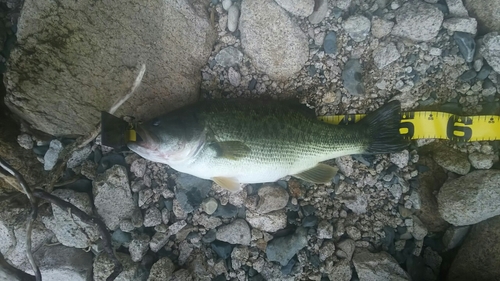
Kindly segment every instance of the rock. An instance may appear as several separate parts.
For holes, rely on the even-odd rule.
[[[14,49],[9,59],[9,70],[6,74],[6,85],[7,89],[6,104],[39,130],[54,135],[86,134],[92,131],[100,118],[100,110],[108,110],[112,103],[128,92],[138,72],[135,67],[145,62],[147,69],[140,88],[134,95],[133,101],[123,104],[116,115],[132,115],[142,120],[193,102],[197,99],[201,81],[200,68],[204,65],[212,50],[216,35],[215,29],[211,26],[206,5],[183,0],[174,5],[163,1],[146,2],[139,10],[135,3],[98,2],[84,1],[67,3],[59,7],[54,1],[25,1],[16,34],[17,39],[25,48]],[[30,50],[35,48],[39,50],[34,57]],[[53,38],[62,38],[56,44]],[[103,11],[109,11],[106,17]]]
[[[288,203],[289,196],[287,191],[283,188],[279,186],[274,185],[264,184],[258,191],[259,199],[256,211],[261,214],[265,214],[274,211],[279,210],[284,208]]]
[[[335,253],[335,245],[333,241],[331,240],[327,240],[325,241],[324,241],[320,249],[319,253],[319,257],[320,261],[324,261]]]
[[[389,65],[395,61],[400,58],[400,54],[398,50],[397,49],[395,44],[391,42],[386,46],[382,47],[378,47],[375,51],[374,49],[373,56],[374,62],[378,69],[382,69]]]
[[[366,249],[360,248],[354,253],[353,262],[360,281],[370,280],[371,281],[400,280],[411,280],[409,275],[402,269],[394,258],[386,252],[372,253]]]
[[[326,16],[328,13],[328,1],[326,0],[315,0],[315,8],[311,15],[309,15],[308,19],[311,24],[317,24],[321,22]]]
[[[450,18],[443,21],[443,27],[448,30],[454,32],[458,31],[459,32],[463,32],[473,34],[475,35],[477,32],[477,23],[476,19],[472,18]]]
[[[44,169],[47,171],[52,170],[52,169],[56,164],[58,160],[59,154],[62,151],[63,147],[62,143],[59,140],[55,139],[50,142],[49,150],[45,153],[44,158]]]
[[[209,215],[213,214],[217,209],[218,208],[218,204],[217,200],[211,197],[203,200],[201,206],[202,210]]]
[[[483,38],[483,44],[480,49],[481,54],[492,68],[498,73],[500,73],[500,34],[497,32],[487,33]]]
[[[355,59],[349,59],[346,63],[342,72],[342,78],[344,87],[348,92],[349,94],[357,96],[364,94],[364,87],[362,77],[362,68],[359,60]]]
[[[286,12],[277,5],[274,1],[260,0],[242,1],[240,22],[241,42],[246,54],[251,58],[254,66],[259,70],[269,75],[271,79],[281,80],[292,76],[300,70],[308,59],[309,50],[307,37],[296,23],[290,18]],[[272,24],[273,28],[269,28],[268,24]],[[281,30],[278,33],[273,30]]]
[[[149,277],[148,277],[147,281],[159,281],[168,280],[171,276],[175,270],[175,266],[171,260],[167,257],[163,257],[154,263],[150,271]]]
[[[233,218],[237,216],[238,212],[239,209],[235,206],[230,204],[225,204],[227,205],[219,205],[215,212],[212,215],[224,218]]]
[[[336,54],[337,52],[337,37],[335,32],[334,31],[330,31],[325,37],[323,43],[323,48],[325,53],[328,54]]]
[[[25,149],[33,149],[33,140],[31,136],[27,134],[22,134],[17,137],[17,141],[20,146]]]
[[[231,255],[232,249],[233,248],[231,244],[225,242],[219,241],[214,241],[211,245],[212,250],[221,258],[223,259],[227,259]]]
[[[149,208],[148,208],[145,213],[144,216],[144,221],[143,223],[145,227],[153,227],[158,225],[162,223],[162,215],[159,209],[153,206]]]
[[[228,9],[228,13],[227,26],[229,31],[232,32],[236,31],[238,26],[239,14],[239,10],[237,5],[233,5]]]
[[[335,4],[335,6],[342,10],[346,11],[351,5],[352,0],[337,0]]]
[[[372,19],[371,25],[371,29],[373,36],[377,38],[381,38],[386,36],[390,34],[395,24],[394,22],[385,20],[376,16],[375,15]]]
[[[351,210],[356,214],[361,214],[366,213],[367,207],[368,207],[368,203],[369,195],[363,194],[357,194],[353,196],[346,196],[346,199],[342,198],[340,202],[344,203],[347,208]]]
[[[175,195],[178,202],[180,206],[184,212],[189,213],[199,206],[206,197],[212,188],[212,182],[208,180],[198,178],[188,174],[180,173],[176,179],[177,187],[175,190]],[[178,217],[182,218],[183,216]]]
[[[318,218],[315,216],[306,216],[302,221],[302,226],[307,228],[309,227],[313,227],[317,225],[318,223]]]
[[[445,250],[450,250],[455,248],[461,244],[469,231],[471,227],[469,226],[450,226],[445,232],[442,238],[442,241],[445,247]]]
[[[34,253],[34,259],[36,260],[41,272],[42,277],[44,280],[65,281],[67,280],[84,281],[90,280],[92,273],[92,254],[81,249],[59,245],[55,245],[53,246],[45,246],[41,248]],[[30,263],[27,263],[21,268],[29,274],[33,274]]]
[[[441,188],[438,195],[439,212],[446,221],[457,226],[469,225],[474,224],[495,216],[500,215],[500,171],[496,170],[478,170],[470,173],[465,176],[445,182]]]
[[[144,256],[148,250],[149,249],[149,245],[150,239],[148,235],[144,234],[140,234],[135,237],[134,238],[130,243],[128,249],[129,247],[129,250],[132,261],[137,262],[141,261]]]
[[[341,260],[341,261],[335,264],[331,269],[327,270],[326,271],[327,275],[330,280],[343,281],[350,281],[352,277],[352,271],[349,260]]]
[[[412,220],[413,222],[412,228],[413,228],[412,234],[415,239],[418,240],[422,240],[427,236],[428,232],[428,231],[425,226],[417,216],[413,216]]]
[[[127,174],[126,168],[118,165],[114,165],[103,174],[99,175],[93,183],[94,204],[99,215],[100,215],[107,227],[111,230],[117,229],[121,221],[125,219],[131,219],[134,214],[138,209],[132,197]]]
[[[469,15],[466,8],[465,7],[462,2],[462,0],[446,0],[446,4],[448,8],[449,13],[452,17],[459,18],[465,18],[469,17]]]
[[[90,145],[86,145],[85,147],[74,152],[70,158],[67,163],[67,167],[70,168],[74,168],[81,165],[89,156],[92,152],[92,149]]]
[[[463,244],[455,257],[448,273],[447,280],[459,281],[470,280],[497,280],[500,275],[500,269],[497,264],[500,264],[500,236],[500,216],[496,216],[480,223],[472,227],[471,231],[467,236]]]
[[[349,237],[355,241],[360,240],[361,238],[361,232],[354,226],[347,226],[346,228],[346,232]]]
[[[459,48],[459,50],[466,62],[472,62],[475,52],[476,44],[473,37],[470,33],[459,32],[455,32],[453,36],[453,37]]]
[[[52,203],[52,217],[43,217],[42,219],[45,226],[55,234],[59,242],[64,245],[70,247],[83,248],[87,248],[99,239],[100,235],[96,227],[83,222],[78,218],[66,209],[62,209]],[[52,192],[52,195],[56,196],[74,205],[89,215],[93,215],[92,210],[92,205],[88,194],[66,189],[59,189]]]
[[[435,196],[447,178],[446,172],[434,161],[430,157],[424,156],[426,157],[420,157],[418,165],[427,169],[419,173],[418,179],[419,181],[419,187],[416,191],[420,198],[420,209],[416,214],[430,232],[440,232],[446,230],[448,224],[441,216],[438,210],[438,204],[436,196]]]
[[[245,220],[241,219],[236,219],[231,223],[227,225],[222,226],[217,229],[216,238],[218,240],[230,243],[231,244],[250,245],[251,237],[250,228],[248,224]]]
[[[220,65],[224,67],[231,67],[241,63],[241,62],[243,58],[243,53],[239,50],[232,46],[230,46],[220,50],[215,57],[215,61]]]
[[[96,281],[104,281],[111,275],[113,271],[114,265],[112,261],[107,254],[103,251],[94,259],[93,268],[93,279]],[[130,257],[126,254],[119,252],[114,253],[118,259],[122,263],[123,271],[119,274],[115,280],[126,281],[140,280],[139,275],[139,264],[133,262]]]
[[[318,239],[332,239],[333,237],[333,225],[328,222],[329,221],[323,220],[319,222],[317,230],[317,235]]]
[[[477,79],[481,80],[485,80],[489,75],[493,69],[488,65],[484,65],[478,73],[476,77]]]
[[[237,87],[240,85],[241,81],[241,77],[240,73],[236,71],[233,67],[230,67],[228,71],[228,78],[231,85]]]
[[[356,42],[360,42],[364,41],[369,34],[371,26],[371,23],[369,19],[363,16],[351,16],[343,23],[343,27],[352,39]]]
[[[485,154],[477,152],[473,152],[468,155],[469,160],[472,166],[476,169],[490,169],[493,165],[498,156],[495,155]]]
[[[287,265],[290,260],[303,248],[308,244],[307,235],[307,231],[303,228],[299,227],[294,234],[289,235],[271,240],[268,244],[266,249],[266,253],[268,260],[273,261],[279,262],[283,266]]]
[[[354,253],[356,247],[355,245],[355,241],[351,239],[346,239],[340,242],[339,242],[337,248],[338,246],[337,256],[338,256],[345,259],[349,261],[351,260]]]
[[[466,175],[469,171],[471,166],[467,158],[466,154],[443,145],[441,145],[435,149],[433,154],[433,158],[436,163],[442,167],[447,170],[461,175]]]
[[[478,20],[479,28],[481,34],[485,34],[489,32],[496,31],[500,31],[500,3],[497,1],[487,1],[483,2],[471,0],[464,0],[464,4],[471,16]]]
[[[459,79],[460,80],[464,82],[470,82],[475,78],[477,73],[476,73],[474,69],[469,69],[463,73],[458,77]]]
[[[442,257],[435,251],[430,248],[432,247],[426,247],[424,251],[423,258],[424,256],[424,262],[432,271],[434,275],[435,276],[439,276],[441,264],[442,262]]]
[[[227,10],[231,7],[232,3],[232,0],[222,0],[222,6],[224,10],[229,11]]]
[[[409,39],[415,41],[429,41],[436,37],[440,29],[444,17],[442,12],[436,7],[430,4],[418,1],[419,2],[406,2],[401,8],[396,11],[396,24],[391,33],[392,35]]]
[[[249,257],[250,252],[248,247],[241,246],[239,247],[235,247],[232,252],[231,254],[232,268],[236,270],[237,269],[238,269],[243,265],[245,265]]]
[[[294,15],[302,17],[306,17],[312,14],[313,11],[315,6],[315,1],[313,0],[275,0],[277,4],[281,6],[284,9]]]
[[[284,210],[280,210],[264,214],[258,214],[247,210],[246,219],[251,226],[265,232],[275,232],[286,227],[287,223],[287,218],[286,214]]]
[[[127,249],[129,245],[132,240],[131,234],[129,233],[127,233],[119,229],[118,229],[113,232],[111,237],[113,246],[117,245],[116,246],[117,248],[121,246],[127,247]]]
[[[136,177],[141,178],[143,177],[145,173],[147,168],[147,164],[145,159],[141,158],[134,160],[130,166],[130,172],[132,172]]]
[[[180,269],[176,271],[175,271],[170,278],[170,280],[175,281],[193,281],[195,280],[191,274],[191,273],[189,270],[185,269]]]

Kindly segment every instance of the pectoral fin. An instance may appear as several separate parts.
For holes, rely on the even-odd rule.
[[[251,152],[250,147],[249,147],[244,143],[240,141],[225,141],[223,142],[216,142],[212,143],[212,145],[215,149],[217,152],[218,157],[227,158],[227,159],[236,160],[242,158],[246,156]]]
[[[228,190],[232,192],[236,192],[241,190],[241,187],[239,182],[236,178],[220,177],[213,177],[212,180],[216,183],[223,188]]]
[[[338,171],[338,167],[333,167],[325,164],[319,163],[314,167],[298,174],[292,175],[303,180],[315,183],[326,183],[332,180],[332,178],[336,175]]]

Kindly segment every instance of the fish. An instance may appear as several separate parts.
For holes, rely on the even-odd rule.
[[[128,148],[147,160],[166,164],[177,171],[213,181],[222,187],[234,192],[240,190],[242,184],[274,182],[288,175],[313,183],[328,183],[336,174],[339,169],[321,162],[342,156],[356,154],[381,154],[399,152],[409,144],[399,132],[401,106],[399,101],[392,101],[372,112],[354,125],[332,125],[318,120],[313,110],[302,104],[289,101],[264,101],[256,100],[224,99],[222,100],[206,100],[192,104],[136,125],[137,140],[127,143]]]

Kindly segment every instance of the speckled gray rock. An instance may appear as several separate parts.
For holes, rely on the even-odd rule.
[[[158,225],[162,223],[162,217],[161,213],[159,209],[153,206],[149,208],[148,208],[145,213],[144,216],[144,221],[143,223],[145,227],[153,227]]]
[[[275,232],[286,227],[287,223],[287,219],[286,214],[284,210],[280,210],[272,212],[265,214],[260,214],[253,212],[247,210],[246,219],[251,226],[265,232]]]
[[[138,72],[136,67],[145,62],[147,69],[141,86],[131,99],[120,107],[116,115],[131,115],[143,120],[195,101],[198,97],[201,80],[200,69],[206,62],[216,38],[216,33],[210,22],[206,0],[193,2],[186,0],[171,2],[156,0],[142,3],[140,9],[135,1],[113,2],[96,2],[87,0],[74,2],[67,2],[61,5],[49,0],[29,0],[24,2],[23,10],[17,26],[17,41],[26,48],[15,48],[9,58],[9,70],[5,75],[7,91],[6,104],[13,110],[39,130],[55,135],[78,134],[82,135],[91,132],[100,119],[100,110],[107,110],[118,99],[128,92]],[[54,38],[62,39],[55,43]],[[39,50],[33,55],[33,49]]]
[[[355,245],[355,241],[351,239],[346,239],[338,243],[337,248],[338,248],[337,252],[337,256],[341,258],[345,259],[349,261],[351,260],[354,253],[356,247]]]
[[[209,215],[213,214],[217,209],[218,207],[218,203],[216,199],[211,197],[203,200],[201,206],[203,211]]]
[[[282,8],[273,1],[262,0],[242,1],[240,22],[241,42],[243,48],[245,52],[252,60],[253,65],[259,70],[267,74],[274,79],[285,79],[292,76],[300,70],[308,59],[309,50],[307,36]],[[272,24],[272,29],[267,25]],[[273,30],[281,30],[277,33]]]
[[[63,147],[62,143],[59,140],[55,139],[50,142],[50,143],[48,151],[45,153],[44,158],[44,169],[47,171],[52,170],[53,166],[54,167],[58,160],[59,153],[62,151]]]
[[[263,214],[282,209],[286,206],[288,202],[289,196],[288,192],[283,188],[279,186],[266,184],[264,185],[258,190],[259,200],[256,210],[258,213]]]
[[[448,8],[449,13],[452,17],[461,18],[465,18],[469,17],[469,15],[462,1],[463,0],[446,0],[446,4]]]
[[[474,224],[495,216],[500,215],[500,170],[478,170],[470,173],[465,176],[446,182],[441,188],[438,195],[439,212],[444,219],[450,223],[457,226],[468,225]]]
[[[129,184],[126,167],[115,165],[99,176],[93,182],[94,204],[97,210],[97,212],[102,218],[107,227],[114,231],[119,225],[121,220],[127,219],[131,219],[134,213],[138,208],[133,199]]]
[[[294,15],[302,17],[306,17],[312,14],[313,10],[314,10],[315,2],[314,0],[275,0],[282,8]]]
[[[494,160],[498,160],[498,156],[489,154],[485,154],[477,152],[473,152],[468,155],[469,160],[472,166],[476,169],[490,169],[496,161]]]
[[[67,167],[69,168],[73,168],[82,164],[91,153],[92,149],[90,145],[87,145],[82,148],[74,152],[73,153],[67,163]]]
[[[218,240],[226,242],[231,244],[250,245],[251,237],[250,227],[246,221],[242,219],[236,219],[231,223],[227,225],[222,226],[217,229],[216,238]]]
[[[486,33],[500,30],[500,2],[496,1],[486,1],[468,0],[464,0],[463,2],[466,8],[470,15],[478,20],[479,25],[479,29],[482,34],[486,34]],[[462,0],[453,0],[456,1],[460,1]]]
[[[389,65],[395,61],[400,58],[400,54],[395,44],[391,42],[388,45],[379,47],[375,50],[374,49],[373,56],[374,62],[378,69],[382,69]]]
[[[237,30],[239,17],[240,10],[238,5],[231,5],[233,6],[229,7],[228,12],[227,27],[230,32],[233,32]]]
[[[343,24],[343,27],[345,30],[349,35],[355,42],[360,42],[364,41],[369,34],[371,26],[371,23],[369,19],[363,16],[355,15],[357,16],[352,16],[347,19]]]
[[[343,84],[344,88],[352,95],[364,95],[364,88],[362,76],[362,71],[363,73],[362,67],[358,59],[349,59],[346,63],[342,72],[342,76]]]
[[[220,65],[224,67],[230,67],[234,66],[238,64],[242,61],[243,57],[243,53],[239,50],[232,46],[230,46],[220,50],[215,57],[215,61]]]
[[[452,149],[446,146],[440,146],[434,150],[433,158],[436,163],[442,167],[447,170],[458,174],[463,175],[467,174],[470,170],[471,166],[470,162],[468,161],[467,154],[461,152],[457,150]]]
[[[283,266],[287,265],[288,263],[298,251],[307,246],[308,241],[307,238],[307,232],[305,228],[299,227],[294,234],[274,239],[267,244],[266,253],[268,260],[273,261],[279,262]]]
[[[171,276],[175,269],[175,266],[171,260],[167,257],[163,257],[153,264],[149,276],[147,280],[150,281],[161,281],[166,280],[171,277]]]
[[[319,23],[325,18],[328,13],[328,1],[326,0],[317,0],[316,3],[319,3],[316,5],[317,9],[313,11],[311,15],[308,18],[309,22],[312,24],[317,24]]]
[[[116,256],[123,266],[123,271],[119,274],[115,280],[124,281],[131,281],[140,280],[141,276],[139,274],[139,264],[132,261],[130,256],[126,254],[119,252],[115,252]],[[93,268],[93,277],[95,281],[105,281],[111,274],[113,272],[114,264],[105,252],[104,251],[94,259]]]
[[[341,281],[350,281],[352,277],[352,271],[349,260],[341,260],[331,267],[326,269],[326,272],[330,280]]]
[[[418,1],[419,2],[406,2],[401,8],[396,11],[396,24],[392,30],[392,35],[409,39],[415,41],[428,41],[437,36],[444,18],[443,13],[436,7],[430,4]]]
[[[412,219],[413,220],[412,235],[416,240],[423,240],[428,233],[428,231],[425,226],[422,222],[417,216],[413,216]]]
[[[30,134],[22,134],[17,137],[17,141],[19,145],[25,149],[32,149],[34,145],[34,142]]]
[[[374,37],[379,38],[381,38],[390,34],[395,24],[394,22],[385,20],[376,16],[375,15],[372,19],[371,26],[371,31]]]
[[[402,269],[394,258],[386,252],[372,253],[366,249],[362,248],[356,250],[353,257],[353,262],[360,281],[368,280],[372,281],[401,280],[411,280],[410,276]]]
[[[90,225],[81,221],[79,218],[69,212],[65,208],[64,210],[52,204],[52,217],[42,217],[43,222],[48,229],[52,230],[60,243],[66,246],[80,248],[88,248],[93,243],[98,240],[100,236],[98,230],[94,225]],[[68,189],[59,189],[52,192],[52,194],[74,205],[87,214],[92,215],[92,205],[89,197],[87,193],[76,192]]]
[[[444,20],[443,25],[444,28],[449,30],[453,32],[457,31],[462,32],[473,34],[477,34],[477,23],[476,19],[472,18],[452,18]]]
[[[492,68],[498,73],[500,73],[500,34],[497,32],[487,33],[483,38],[483,44],[480,49],[481,54]]]
[[[129,250],[132,261],[137,262],[141,261],[144,256],[148,250],[149,248],[150,237],[146,234],[138,234],[140,235],[135,235],[129,245]]]
[[[460,245],[463,241],[468,233],[471,227],[469,226],[454,226],[452,225],[447,229],[443,235],[442,240],[445,250],[450,250],[455,248]]]
[[[500,267],[497,266],[500,262],[500,231],[500,216],[496,216],[480,223],[472,227],[463,244],[460,248],[450,268],[447,278],[448,281],[488,280],[497,280],[500,275]]]

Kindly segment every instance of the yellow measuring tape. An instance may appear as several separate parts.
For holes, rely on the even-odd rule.
[[[400,133],[407,139],[423,139],[427,138],[446,139],[459,142],[478,141],[491,141],[500,139],[500,116],[492,115],[462,116],[448,113],[433,111],[418,111],[414,112],[401,112],[401,124]],[[337,125],[340,124],[349,124],[356,123],[366,115],[362,114],[349,114],[347,115],[321,116],[317,118],[324,122]]]

